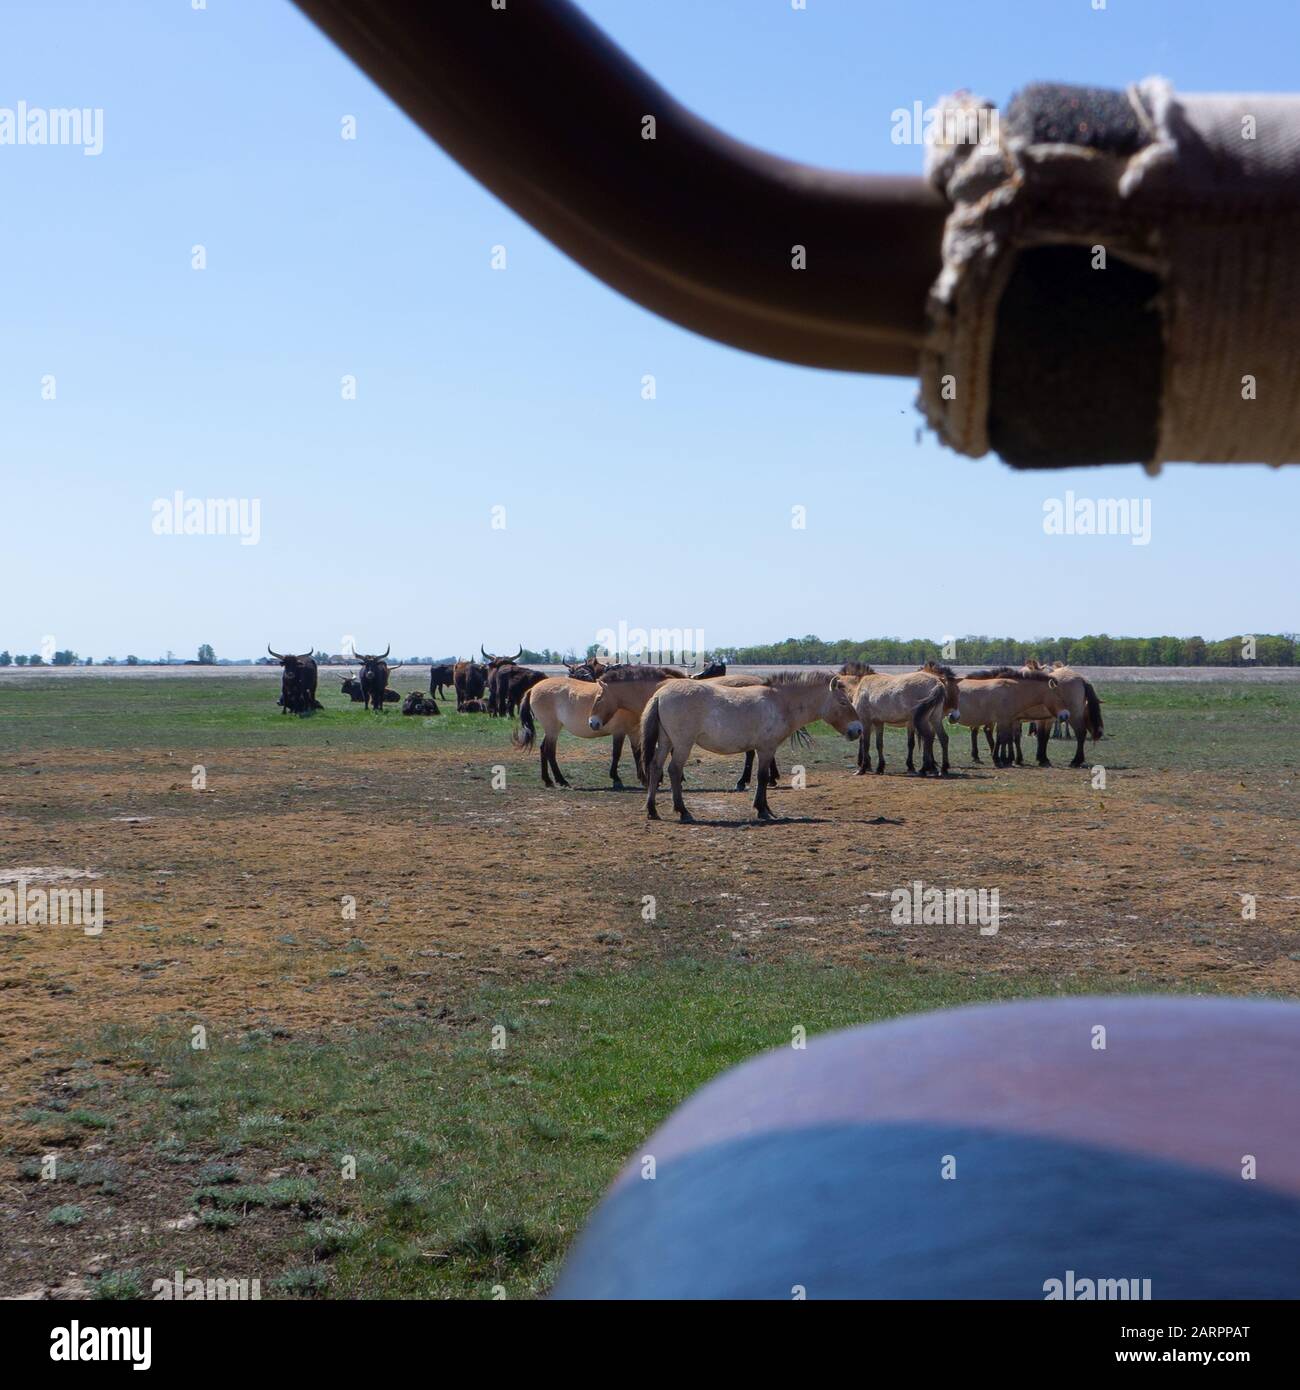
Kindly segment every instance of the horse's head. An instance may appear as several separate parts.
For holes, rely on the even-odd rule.
[[[625,704],[627,682],[598,680],[596,688],[596,696],[588,722],[590,728],[594,731],[601,731]]]
[[[827,700],[821,717],[836,730],[852,741],[860,737],[863,727],[851,698],[850,685],[843,677],[837,676],[831,679],[828,685]]]

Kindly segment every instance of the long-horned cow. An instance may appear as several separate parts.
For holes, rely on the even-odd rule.
[[[481,644],[480,650],[485,659],[487,672],[488,712],[496,718],[505,714],[504,702],[502,698],[503,691],[523,649],[522,644],[515,654],[510,656],[489,654]]]
[[[361,667],[358,681],[362,692],[364,708],[383,712],[386,701],[399,699],[397,692],[388,692],[387,685],[390,672],[400,668],[403,663],[388,663],[386,659],[391,649],[391,642],[383,654],[369,655],[353,652]]]
[[[453,684],[455,691],[458,712],[467,702],[480,700],[486,688],[487,680],[487,668],[472,660],[455,662],[453,670]]]
[[[282,689],[278,702],[282,708],[282,713],[304,714],[324,708],[316,699],[318,672],[317,664],[310,650],[300,655],[276,653],[267,646],[268,653],[282,664]]]

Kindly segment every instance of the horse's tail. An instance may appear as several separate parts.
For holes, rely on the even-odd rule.
[[[1094,741],[1099,740],[1103,737],[1103,722],[1100,701],[1093,686],[1085,680],[1084,689],[1088,727]]]
[[[648,770],[654,761],[657,744],[661,735],[661,723],[657,700],[653,695],[647,704],[642,716],[640,727],[641,759],[642,767]]]
[[[535,740],[536,728],[531,702],[532,693],[531,689],[525,693],[519,709],[521,728],[512,733],[512,743],[515,748],[521,750],[529,748]]]
[[[912,723],[919,732],[930,729],[932,717],[941,710],[947,694],[946,687],[940,682],[933,692],[922,700],[912,711]]]

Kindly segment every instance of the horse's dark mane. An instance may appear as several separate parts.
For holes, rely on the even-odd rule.
[[[1008,666],[1003,666],[970,672],[964,679],[970,680],[987,679],[1044,680],[1052,678],[1052,672],[1046,670],[1028,671]]]
[[[686,674],[677,668],[642,664],[624,664],[609,669],[599,678],[604,684],[655,679],[660,680],[673,678],[684,679]]]
[[[860,661],[846,661],[840,669],[839,675],[861,676],[876,673],[871,665]]]
[[[957,678],[952,668],[946,665],[941,665],[934,662],[927,662],[921,669],[937,675],[946,680],[956,680]]]
[[[835,678],[835,673],[817,670],[815,671],[781,671],[764,678],[764,683],[773,686],[828,684],[830,680]]]

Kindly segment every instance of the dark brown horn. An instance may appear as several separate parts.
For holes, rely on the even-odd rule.
[[[300,654],[297,659],[302,660],[309,658],[313,655],[313,649],[309,649],[304,653]]]
[[[267,649],[268,653],[280,661],[284,661],[286,658],[282,655],[273,651],[268,644]]]
[[[940,195],[921,177],[873,177],[814,168],[765,153],[734,140],[679,105],[567,0],[532,0],[512,6],[507,22],[486,3],[424,3],[420,0],[296,0],[297,5],[455,159],[528,222],[591,272],[647,308],[704,335],[761,354],[816,367],[906,375],[917,370],[928,292],[941,268],[940,242],[947,209]],[[773,227],[797,227],[817,266],[806,274],[774,273]],[[641,137],[644,114],[656,115],[657,143],[648,147]]]
[[[480,644],[480,650],[486,661],[491,662],[496,658],[488,654],[482,644]]]
[[[387,657],[391,649],[391,642],[386,648],[384,653],[380,655],[377,659],[381,660]]]
[[[515,654],[511,657],[507,658],[507,660],[512,662],[517,661],[522,654],[523,650],[522,643]]]

